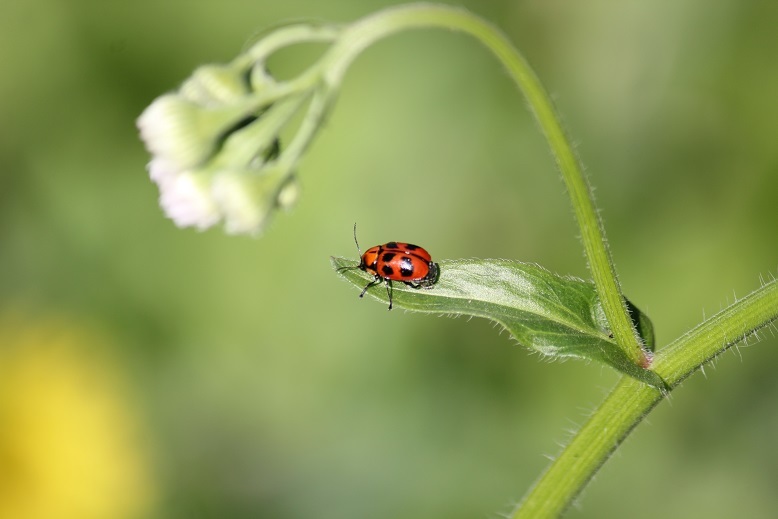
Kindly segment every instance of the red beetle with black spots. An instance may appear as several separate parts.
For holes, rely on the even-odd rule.
[[[437,281],[439,274],[439,267],[437,263],[433,262],[430,254],[422,247],[408,243],[396,242],[389,242],[385,244],[371,247],[365,253],[361,254],[360,263],[357,267],[344,267],[348,268],[358,268],[375,276],[374,280],[367,284],[358,297],[362,298],[369,288],[385,281],[389,302],[389,310],[392,310],[392,281],[400,281],[413,288],[431,288]],[[356,236],[356,223],[354,229],[354,238],[359,254],[360,251]]]

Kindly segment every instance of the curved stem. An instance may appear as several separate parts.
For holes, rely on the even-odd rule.
[[[663,392],[625,376],[528,493],[511,518],[556,518],[567,508],[610,455],[664,396]],[[728,348],[778,318],[778,282],[773,281],[710,318],[676,340],[657,354],[654,363],[654,369],[672,389],[708,361]]]
[[[314,91],[307,114],[301,123],[300,127],[280,159],[279,160],[285,163],[283,167],[291,172],[305,150],[310,144],[319,126],[327,113],[328,104],[330,97],[327,91],[328,85],[323,85]]]
[[[310,121],[305,121],[300,137],[292,143],[293,157],[307,146],[314,129],[325,115],[330,94],[336,91],[348,67],[365,48],[380,39],[407,29],[437,27],[457,30],[475,37],[496,55],[527,99],[531,110],[547,139],[570,194],[591,272],[608,321],[616,341],[635,365],[648,369],[651,361],[630,322],[588,182],[549,98],[539,81],[522,56],[496,28],[463,10],[444,6],[418,4],[387,9],[340,30],[340,34],[320,62],[295,81],[276,86],[255,99],[255,104],[275,98],[279,95],[310,87],[321,78],[324,82],[313,101]],[[557,459],[541,477],[512,517],[557,517],[565,510],[628,434],[667,393],[629,377],[624,377]],[[672,389],[707,361],[778,317],[778,282],[772,282],[702,323],[658,353],[653,361],[653,371],[666,382],[666,390]],[[255,53],[259,57],[297,37],[295,27]],[[316,33],[313,39],[331,40],[338,31]]]
[[[503,34],[493,26],[464,10],[431,4],[413,4],[384,10],[363,19],[347,28],[322,61],[326,81],[333,85],[339,84],[349,65],[367,46],[387,36],[406,29],[436,27],[457,30],[474,36],[495,54],[525,96],[538,123],[546,136],[571,198],[589,265],[605,313],[616,341],[633,363],[645,369],[651,362],[631,323],[610,256],[601,222],[595,208],[591,191],[580,164],[566,135],[549,97],[531,68],[523,57]]]
[[[316,26],[305,23],[298,24],[291,24],[274,30],[263,37],[249,48],[247,52],[239,57],[234,63],[248,66],[255,62],[265,62],[269,56],[281,49],[289,46],[304,43],[318,43],[335,41],[341,34],[341,27],[328,25]]]

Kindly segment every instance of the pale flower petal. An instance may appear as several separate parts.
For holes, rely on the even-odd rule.
[[[137,124],[141,137],[150,153],[155,156],[161,157],[173,163],[180,169],[184,169],[197,166],[211,154],[215,145],[211,135],[201,135],[198,114],[202,109],[176,95],[168,94],[160,97],[147,107],[138,119]]]
[[[137,125],[147,149],[153,155],[171,162],[176,168],[183,170],[201,166],[214,152],[224,131],[246,117],[245,110],[238,106],[215,109],[198,105],[177,94],[167,94],[158,98],[147,107],[137,120]]]
[[[220,213],[211,195],[209,186],[210,176],[199,174],[189,171],[179,173],[173,177],[167,178],[160,184],[160,204],[166,215],[174,221],[177,226],[186,227],[193,226],[201,230],[207,229],[217,223],[220,219]]]
[[[174,181],[179,171],[173,164],[166,160],[155,156],[149,163],[147,167],[151,180],[157,184],[160,188]]]

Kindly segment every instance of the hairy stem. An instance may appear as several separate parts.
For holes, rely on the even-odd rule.
[[[520,506],[512,515],[512,519],[529,518],[554,518],[563,513],[593,476],[625,438],[662,399],[666,393],[625,376],[528,493]],[[713,316],[677,339],[657,354],[654,363],[654,369],[672,389],[712,358],[778,318],[778,282],[773,281]]]

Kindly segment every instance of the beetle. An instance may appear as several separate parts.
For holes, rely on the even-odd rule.
[[[342,269],[358,269],[373,275],[374,279],[365,286],[358,297],[362,298],[368,289],[382,282],[385,283],[389,300],[389,310],[392,310],[392,281],[400,281],[413,288],[422,288],[429,289],[437,282],[440,271],[438,264],[432,261],[431,255],[423,248],[413,244],[401,242],[391,242],[371,247],[362,254],[357,240],[355,223],[354,228],[354,238],[360,258],[360,264],[355,267],[343,267]]]

